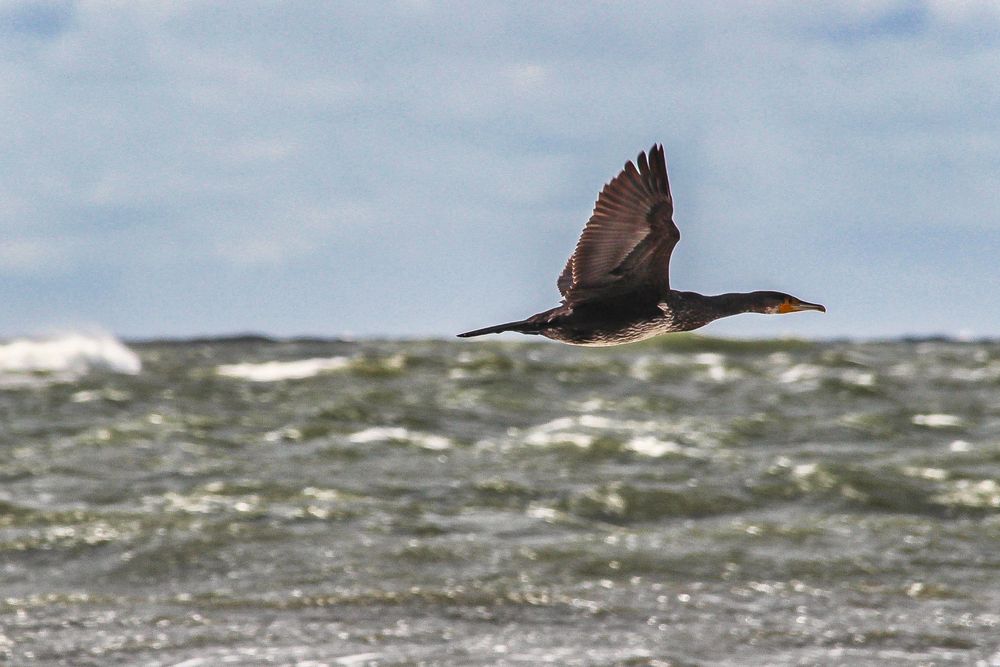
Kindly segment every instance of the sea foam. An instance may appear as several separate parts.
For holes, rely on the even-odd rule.
[[[349,435],[349,441],[358,444],[377,442],[409,442],[424,449],[433,450],[441,450],[450,448],[452,444],[451,440],[446,437],[430,433],[415,432],[402,427],[372,427]]]
[[[217,366],[216,371],[219,375],[257,382],[273,382],[287,380],[309,378],[324,372],[341,370],[350,366],[350,360],[345,357],[331,357],[327,358],[314,358],[289,361],[273,361],[258,363],[241,363]]]
[[[138,374],[141,369],[141,362],[137,354],[112,336],[104,334],[83,334],[73,333],[45,339],[16,339],[0,345],[0,375],[8,379],[42,374],[56,376],[62,379],[72,379],[93,371],[105,371],[127,374]]]

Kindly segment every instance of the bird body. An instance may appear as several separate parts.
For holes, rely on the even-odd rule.
[[[673,207],[662,146],[654,145],[647,156],[641,152],[635,162],[627,162],[622,172],[602,189],[593,213],[556,284],[564,298],[561,305],[528,318],[458,334],[463,338],[508,331],[540,335],[572,345],[607,346],[640,341],[660,334],[697,329],[717,319],[744,312],[783,313],[810,310],[826,311],[822,305],[808,303],[781,292],[762,291],[709,296],[669,288],[669,259],[681,235],[673,221]]]

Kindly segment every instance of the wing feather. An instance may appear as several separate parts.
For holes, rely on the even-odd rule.
[[[661,291],[669,289],[669,259],[680,233],[672,220],[673,206],[662,145],[654,145],[648,153],[640,152],[635,163],[628,161],[619,175],[606,184],[599,195],[592,214],[557,283],[566,303],[577,303],[645,287]]]

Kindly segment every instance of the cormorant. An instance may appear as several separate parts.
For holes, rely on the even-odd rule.
[[[620,174],[604,186],[573,253],[556,283],[563,298],[561,305],[522,320],[461,333],[459,338],[511,331],[542,336],[574,345],[605,346],[634,342],[664,333],[693,330],[720,318],[747,312],[774,314],[811,310],[825,312],[825,307],[780,292],[760,291],[709,296],[670,288],[668,271],[671,254],[681,235],[672,218],[673,206],[662,145],[653,145],[648,154],[640,151],[636,163],[628,161]]]

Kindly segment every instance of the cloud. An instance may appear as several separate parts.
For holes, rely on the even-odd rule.
[[[239,265],[280,265],[298,261],[308,256],[329,251],[330,244],[334,243],[338,237],[350,236],[353,227],[353,233],[371,229],[373,213],[362,205],[351,206],[345,204],[334,207],[278,207],[273,214],[277,217],[262,216],[259,220],[243,221],[242,230],[239,234],[232,234],[236,226],[220,225],[213,234],[215,255],[224,261]]]
[[[68,254],[67,249],[63,243],[49,239],[27,238],[4,239],[0,246],[0,272],[16,275],[57,272],[60,263],[64,262]]]

